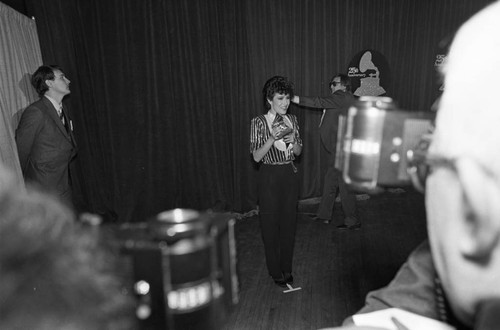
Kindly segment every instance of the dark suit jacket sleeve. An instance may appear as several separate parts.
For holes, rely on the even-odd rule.
[[[324,109],[339,109],[343,108],[343,104],[344,102],[342,98],[337,95],[332,95],[328,97],[317,97],[299,96],[299,104],[308,107]]]
[[[43,124],[44,116],[41,110],[37,107],[33,106],[29,106],[23,113],[16,132],[16,141],[20,163],[21,169],[25,169],[34,142]]]
[[[355,314],[362,314],[394,307],[434,319],[439,318],[436,300],[434,282],[436,274],[428,241],[426,240],[413,251],[405,263],[400,269],[395,277],[388,286],[375,291],[370,292],[366,297],[365,306]],[[344,325],[352,324],[352,316],[344,321]]]

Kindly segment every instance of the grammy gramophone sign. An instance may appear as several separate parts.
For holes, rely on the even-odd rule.
[[[387,93],[391,79],[389,67],[386,58],[380,53],[373,50],[364,50],[355,55],[351,61],[348,68],[348,75],[351,80],[351,90],[355,96],[381,96]]]

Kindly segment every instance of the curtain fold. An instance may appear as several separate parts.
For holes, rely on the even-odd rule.
[[[83,208],[105,214],[115,214],[119,221],[141,221],[163,210],[178,207],[205,209],[216,205],[232,211],[246,211],[255,207],[255,177],[257,165],[253,163],[249,151],[249,127],[251,118],[264,111],[261,89],[268,77],[280,74],[294,81],[297,95],[329,95],[328,81],[336,72],[345,72],[352,57],[364,49],[373,49],[383,54],[388,61],[392,77],[388,92],[405,109],[428,110],[435,98],[434,88],[435,72],[434,65],[436,46],[470,16],[491,1],[447,0],[438,1],[388,0],[358,0],[354,1],[328,0],[152,0],[146,1],[124,0],[27,0],[36,17],[44,62],[60,64],[72,82],[71,103],[77,140],[80,146],[78,180]],[[304,143],[303,153],[298,161],[301,172],[301,199],[320,196],[323,177],[318,128],[321,111],[291,106],[290,111],[298,116]]]
[[[25,107],[38,98],[30,83],[31,75],[42,62],[40,49],[35,21],[30,19],[4,4],[0,2],[0,110],[0,161],[14,172],[19,183],[23,183],[22,173],[20,168],[15,140],[15,130]]]

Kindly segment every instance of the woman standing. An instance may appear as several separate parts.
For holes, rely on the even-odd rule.
[[[251,124],[250,150],[256,162],[262,162],[259,170],[258,187],[258,196],[260,224],[265,251],[267,269],[276,284],[283,287],[293,283],[292,270],[293,252],[296,228],[296,220],[298,196],[298,178],[297,169],[293,162],[296,156],[300,156],[302,149],[302,142],[300,138],[298,121],[295,115],[287,114],[290,101],[293,96],[293,84],[284,77],[274,76],[265,83],[263,90],[264,104],[268,112],[252,119]]]

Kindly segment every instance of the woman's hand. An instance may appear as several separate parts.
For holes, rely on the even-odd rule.
[[[274,140],[273,141],[273,142],[280,139],[279,132],[278,130],[274,129],[273,129],[271,133],[271,135],[270,139]]]
[[[283,139],[285,143],[289,143],[294,144],[296,142],[295,135],[295,131],[283,137]]]

